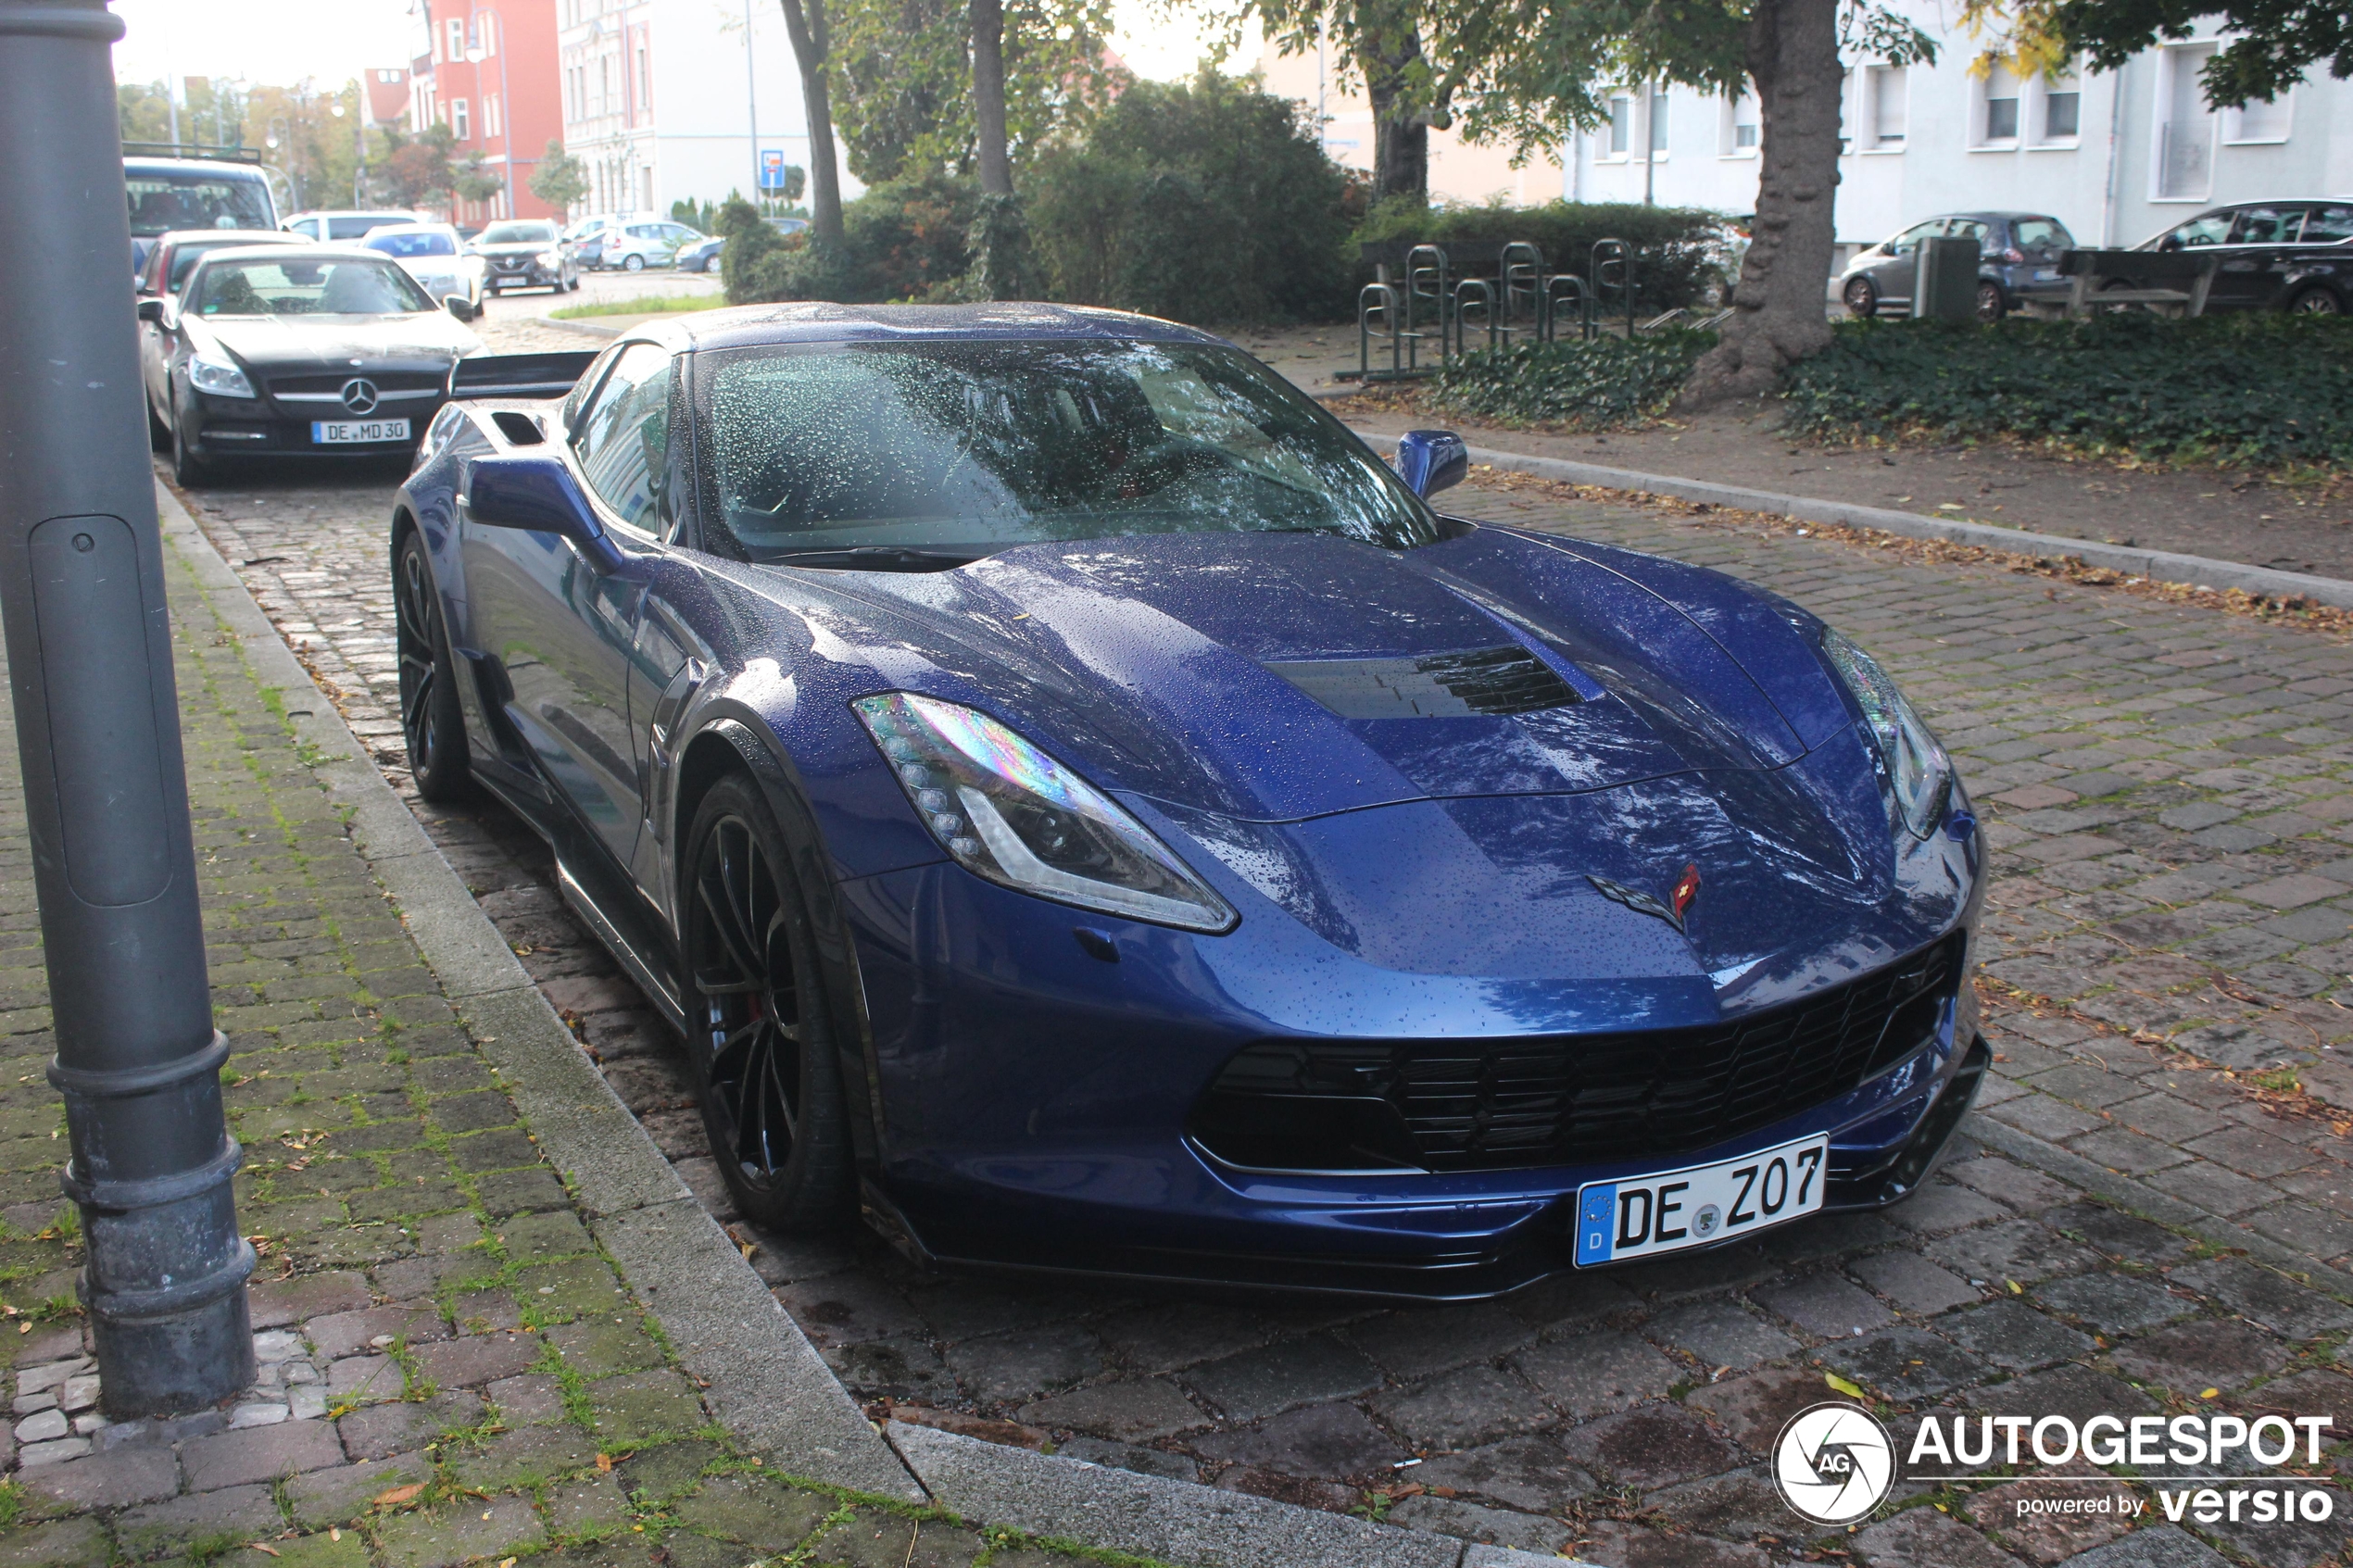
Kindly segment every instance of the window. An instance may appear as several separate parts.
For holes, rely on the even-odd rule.
[[[2215,131],[2215,119],[2205,99],[2199,75],[2217,50],[2214,44],[2162,48],[2159,61],[2154,178],[2156,200],[2207,200],[2211,187]]]
[[[650,82],[648,47],[641,44],[636,50],[637,100],[636,106],[638,114],[642,117],[650,114]]]
[[[613,62],[611,55],[607,54],[599,57],[600,77],[597,113],[600,115],[610,113],[613,94],[612,69]]]
[[[1664,93],[1654,92],[1649,96],[1648,119],[1649,122],[1649,152],[1654,158],[1668,152],[1668,99]]]
[[[2235,245],[2271,245],[2295,243],[2297,239],[2305,219],[2305,210],[2299,207],[2259,207],[2242,210],[2237,217],[2229,243]]]
[[[484,134],[486,138],[499,136],[502,132],[502,104],[499,94],[492,94],[484,95],[483,109]]]
[[[2334,206],[2314,208],[2309,215],[2301,235],[2301,242],[2305,244],[2332,244],[2353,240],[2353,207]]]
[[[464,19],[453,17],[445,21],[446,51],[445,58],[451,63],[462,61],[466,53],[466,26]]]
[[[1613,95],[1608,99],[1609,119],[1606,151],[1611,157],[1623,157],[1629,156],[1630,145],[1630,100],[1623,95]]]
[[[454,98],[448,104],[450,129],[455,139],[461,142],[471,139],[471,121],[469,100],[462,98]]]
[[[1901,66],[1873,66],[1869,70],[1870,143],[1873,146],[1900,148],[1906,141],[1907,115],[1907,69]]]
[[[475,18],[474,35],[474,44],[484,57],[494,57],[497,52],[497,40],[496,29],[497,17],[495,13],[483,13]]]
[[[1996,63],[1991,67],[1985,79],[1982,141],[1987,144],[2017,141],[2019,133],[2019,79],[2007,66]]]
[[[2270,101],[2250,100],[2246,106],[2223,111],[2222,139],[2229,143],[2284,143],[2289,139],[2292,116],[2292,94]]]
[[[1903,232],[1886,243],[1883,248],[1889,256],[1904,256],[1915,253],[1922,240],[1944,234],[1947,220],[1940,218],[1927,221]]]
[[[1752,94],[1742,91],[1726,98],[1720,150],[1724,156],[1734,157],[1753,155],[1759,146],[1759,124],[1757,102]]]
[[[2203,215],[2171,231],[2160,240],[2158,248],[2164,251],[2199,248],[2227,244],[2233,225],[2233,213],[2225,210]]]
[[[2067,229],[2056,220],[2045,217],[2034,217],[2016,220],[2013,226],[2014,242],[2019,249],[2036,258],[2056,257],[2061,251],[2075,247],[2074,239]]]
[[[2042,97],[2042,118],[2038,139],[2043,145],[2072,142],[2080,135],[2080,81],[2070,70],[2046,79]]]
[[[661,533],[658,510],[667,453],[671,376],[670,354],[652,344],[635,344],[623,351],[574,429],[573,448],[590,487],[626,523],[648,533]]]

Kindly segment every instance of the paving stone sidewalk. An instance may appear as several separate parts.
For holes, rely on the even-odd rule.
[[[1787,1414],[1825,1397],[1828,1373],[1870,1387],[1903,1435],[1920,1411],[2070,1414],[2292,1410],[2353,1419],[2340,1353],[2353,1323],[2353,648],[2305,630],[1814,538],[1793,527],[1592,504],[1492,476],[1449,497],[1466,514],[1607,540],[1730,570],[1818,609],[1892,664],[1954,747],[1986,822],[1996,872],[1980,976],[1998,1065],[1951,1166],[1916,1199],[1889,1212],[1793,1225],[1748,1248],[1548,1284],[1480,1307],[1393,1311],[1307,1298],[1179,1297],[918,1275],[862,1235],[824,1245],[737,1232],[775,1292],[855,1393],[912,1418],[1159,1474],[1623,1568],[1751,1568],[1799,1560],[1892,1564],[2302,1568],[2347,1562],[2347,1507],[2327,1525],[2193,1527],[2019,1512],[2062,1484],[2007,1479],[1900,1498],[1901,1512],[1835,1540],[1813,1539],[1777,1501],[1759,1461]],[[196,496],[200,521],[401,782],[383,534],[391,482],[332,489],[279,482]],[[543,847],[498,810],[439,811],[410,804],[624,1099],[721,1220],[735,1222],[706,1157],[681,1061],[648,1009],[563,910]]]
[[[0,741],[0,1372],[14,1411],[0,1436],[0,1566],[82,1568],[155,1562],[259,1568],[428,1568],[473,1560],[588,1568],[738,1568],[754,1562],[1044,1567],[1076,1561],[910,1510],[862,1505],[779,1476],[780,1461],[731,1445],[639,1301],[607,1260],[449,1005],[296,745],[286,713],[316,694],[264,689],[239,639],[168,544],[170,592],[216,1014],[233,1052],[223,1073],[231,1125],[245,1150],[238,1213],[262,1257],[250,1294],[261,1379],[232,1405],[170,1423],[107,1422],[74,1297],[75,1224],[57,1190],[62,1109],[42,1072],[53,1051],[12,731]]]

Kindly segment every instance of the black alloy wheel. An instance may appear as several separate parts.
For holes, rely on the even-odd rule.
[[[2294,296],[2288,303],[2287,309],[2296,314],[2323,316],[2344,314],[2346,307],[2344,302],[2331,290],[2324,286],[2312,286]]]
[[[851,1190],[844,1099],[805,903],[783,835],[758,784],[736,773],[715,784],[696,813],[681,891],[688,1033],[707,1135],[716,1162],[739,1210],[755,1225],[782,1232],[829,1228],[846,1213]]]
[[[211,460],[197,454],[190,448],[184,430],[178,420],[174,418],[170,426],[170,446],[173,481],[182,489],[192,489],[210,485],[217,470]]]
[[[1870,319],[1875,315],[1878,306],[1878,292],[1871,279],[1866,275],[1859,275],[1848,281],[1843,291],[1843,298],[1850,314],[1857,319]]]
[[[1980,321],[1994,322],[2003,320],[2008,309],[2007,300],[2000,284],[1990,280],[1981,280],[1976,292],[1975,315]]]
[[[471,795],[470,753],[445,628],[422,534],[411,528],[402,538],[396,576],[396,623],[401,724],[410,771],[421,798],[435,804],[458,801]]]

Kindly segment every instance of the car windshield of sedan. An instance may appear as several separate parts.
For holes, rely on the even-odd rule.
[[[1050,341],[783,345],[705,355],[699,392],[725,529],[755,561],[869,546],[975,558],[1015,544],[1187,532],[1328,532],[1398,549],[1441,538],[1435,517],[1329,413],[1236,349],[1148,342]]]
[[[430,312],[437,307],[405,270],[392,264],[372,259],[294,257],[283,260],[211,261],[194,282],[195,313],[201,316],[369,315]]]
[[[557,237],[555,227],[550,223],[523,221],[507,221],[491,224],[479,237],[477,244],[486,245],[537,243],[553,244]]]

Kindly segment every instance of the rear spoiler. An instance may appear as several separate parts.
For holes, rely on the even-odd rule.
[[[451,399],[482,398],[558,398],[568,395],[596,357],[598,350],[472,357],[458,359],[453,365],[447,393]]]

